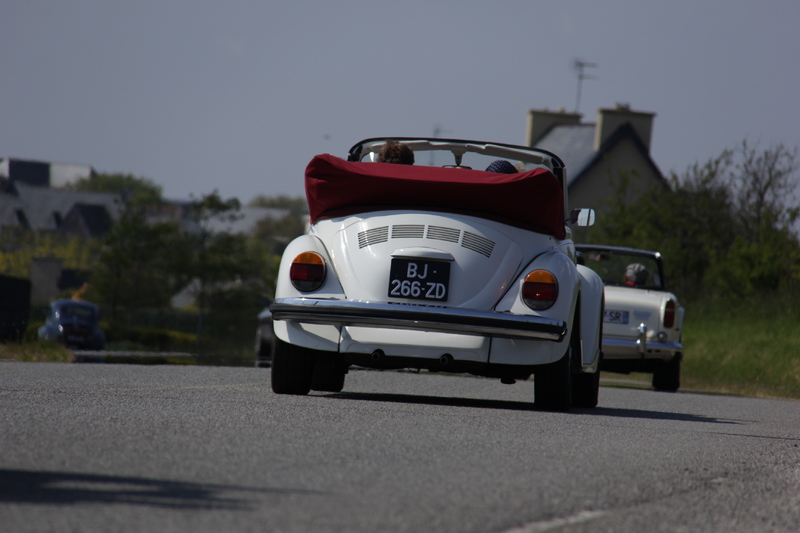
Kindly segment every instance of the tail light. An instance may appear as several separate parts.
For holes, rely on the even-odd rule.
[[[325,279],[326,272],[324,259],[317,252],[304,252],[295,257],[290,268],[290,279],[294,287],[300,291],[305,292],[315,291],[321,287]]]
[[[674,300],[671,299],[667,301],[665,308],[663,324],[664,328],[671,328],[675,325],[676,303]]]
[[[530,308],[534,310],[542,310],[547,309],[555,303],[558,295],[558,285],[556,277],[550,272],[545,270],[536,270],[531,272],[526,276],[522,286],[522,298],[525,304]]]

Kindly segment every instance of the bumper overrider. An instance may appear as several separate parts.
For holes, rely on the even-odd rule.
[[[273,320],[281,320],[317,324],[432,331],[445,333],[518,339],[536,339],[560,342],[567,334],[567,324],[563,321],[532,316],[420,305],[394,304],[300,298],[278,298],[270,307]]]

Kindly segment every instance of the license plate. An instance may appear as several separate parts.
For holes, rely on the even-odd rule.
[[[392,258],[388,291],[389,297],[434,301],[447,301],[449,288],[450,263],[446,261],[430,261],[414,259]]]
[[[625,311],[605,310],[604,315],[604,322],[611,323],[624,324],[628,324],[629,318],[629,312]]]

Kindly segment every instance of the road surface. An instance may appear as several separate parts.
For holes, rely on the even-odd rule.
[[[555,413],[533,410],[533,381],[502,386],[497,380],[421,373],[352,371],[341,394],[317,393],[303,397],[274,395],[269,388],[270,369],[217,367],[92,364],[0,363],[0,531],[163,532],[473,532],[718,531],[723,532],[800,531],[800,402],[602,387],[598,409]]]

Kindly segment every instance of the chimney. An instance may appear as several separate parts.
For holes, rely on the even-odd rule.
[[[595,132],[594,147],[594,152],[599,151],[600,148],[614,132],[627,123],[631,125],[645,146],[649,154],[651,141],[653,121],[655,113],[632,111],[629,104],[617,103],[614,109],[599,109]]]
[[[556,125],[576,125],[580,123],[582,115],[578,113],[568,113],[561,107],[558,111],[540,110],[529,109],[526,137],[526,146],[532,146],[552,127]]]

